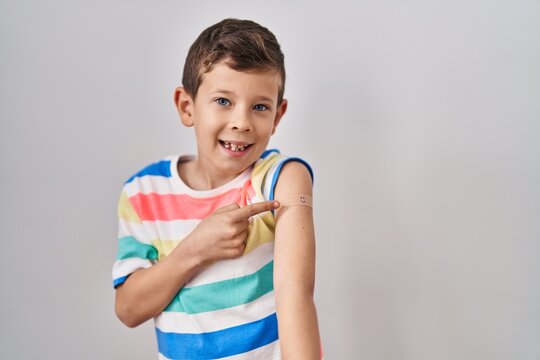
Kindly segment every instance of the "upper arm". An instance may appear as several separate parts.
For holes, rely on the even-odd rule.
[[[290,161],[283,166],[276,185],[274,198],[284,205],[276,210],[275,252],[274,259],[275,264],[274,275],[275,290],[277,294],[283,286],[296,286],[313,293],[315,274],[315,239],[312,207],[303,206],[286,206],[287,195],[312,195],[312,177],[306,165],[296,161]]]

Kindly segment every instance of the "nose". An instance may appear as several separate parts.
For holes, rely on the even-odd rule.
[[[252,130],[252,124],[251,117],[249,113],[245,111],[238,111],[233,114],[232,119],[230,122],[230,126],[232,130],[240,132],[247,132]]]

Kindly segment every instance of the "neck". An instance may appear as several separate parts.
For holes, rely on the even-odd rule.
[[[231,181],[241,174],[237,174],[225,173],[211,166],[211,162],[205,161],[204,158],[197,157],[187,162],[179,162],[177,171],[184,182],[191,188],[198,191],[205,191],[217,188]]]
[[[211,170],[204,166],[199,158],[196,158],[194,165],[194,173],[197,180],[197,185],[202,188],[199,190],[209,190],[217,188],[229,182],[239,175],[224,174],[220,172]]]

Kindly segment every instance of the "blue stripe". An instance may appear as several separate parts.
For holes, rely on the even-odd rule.
[[[267,149],[269,150],[265,150],[261,155],[260,158],[263,159],[265,158],[270,154],[274,152],[278,154],[280,153],[278,149]]]
[[[217,331],[198,334],[172,333],[163,332],[157,328],[156,329],[159,352],[164,356],[170,359],[188,359],[192,360],[203,359],[215,359],[239,354],[247,352],[271,343],[278,339],[277,315],[275,313],[265,318],[253,322]]]
[[[146,167],[131,177],[125,182],[126,184],[134,180],[135,178],[140,177],[147,175],[161,176],[166,177],[171,177],[170,167],[172,162],[169,160],[161,160],[161,161],[151,164]]]
[[[115,288],[120,285],[123,284],[128,277],[130,275],[126,275],[126,276],[121,277],[113,280],[113,287]]]
[[[283,166],[284,165],[288,162],[293,161],[297,161],[305,165],[309,172],[311,176],[312,180],[312,182],[314,181],[314,177],[313,172],[311,167],[307,162],[302,159],[294,157],[290,158],[287,158],[279,164],[277,168],[274,173],[271,184],[270,189],[269,199],[267,200],[271,201],[274,200],[274,192],[277,182],[280,173]]]

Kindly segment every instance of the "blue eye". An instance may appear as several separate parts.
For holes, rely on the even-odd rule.
[[[258,104],[254,106],[254,109],[257,111],[263,111],[268,109],[269,108],[265,105],[261,104]]]
[[[230,101],[225,98],[219,98],[214,101],[219,105],[225,106],[230,105]]]

